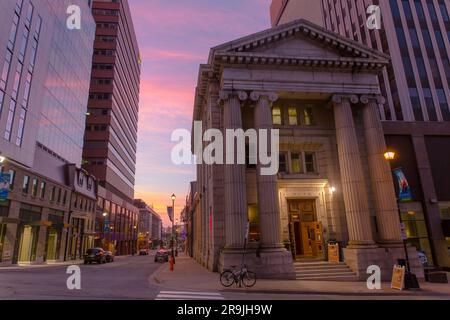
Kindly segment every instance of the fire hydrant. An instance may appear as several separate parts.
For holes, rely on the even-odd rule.
[[[169,259],[170,271],[174,271],[174,257],[171,255]]]

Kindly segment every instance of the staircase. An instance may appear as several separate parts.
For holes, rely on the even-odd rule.
[[[295,262],[294,265],[297,280],[325,281],[359,281],[356,275],[344,262],[336,263],[331,263],[324,261],[315,261],[313,262]]]

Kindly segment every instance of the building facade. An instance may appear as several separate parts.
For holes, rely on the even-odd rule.
[[[83,160],[83,168],[97,177],[100,185],[105,191],[101,201],[105,203],[99,205],[98,230],[102,231],[99,236],[104,235],[101,227],[106,219],[111,225],[116,224],[120,228],[128,223],[120,221],[131,221],[131,230],[115,230],[112,235],[116,233],[134,236],[131,238],[110,240],[105,240],[110,244],[116,240],[124,244],[114,249],[117,254],[130,254],[137,240],[137,232],[130,232],[137,226],[138,214],[138,209],[133,206],[135,177],[138,114],[139,108],[140,56],[129,5],[127,0],[120,1],[93,1],[92,12],[97,25],[92,64],[92,73],[84,139]],[[103,213],[109,214],[113,212],[114,217],[104,217]],[[97,241],[102,242],[102,238]]]
[[[378,108],[384,103],[377,76],[389,62],[388,56],[322,28],[306,20],[298,20],[212,48],[209,57],[208,63],[200,67],[193,117],[194,121],[202,121],[203,131],[212,128],[221,130],[278,129],[280,138],[279,171],[277,175],[261,175],[261,170],[265,168],[261,158],[241,164],[198,164],[196,191],[199,195],[199,229],[194,233],[198,247],[197,259],[211,270],[221,270],[232,265],[240,265],[244,253],[246,263],[262,277],[277,278],[295,278],[294,260],[326,260],[326,242],[338,241],[343,248],[343,259],[359,279],[365,279],[368,265],[379,265],[384,279],[389,278],[394,264],[404,256],[394,187],[388,161],[383,156],[387,150]],[[415,247],[408,250],[412,266],[419,277],[424,277]],[[247,152],[236,145],[223,148],[223,155]],[[199,158],[207,144],[193,142],[193,151]],[[267,140],[260,140],[258,145],[267,144]],[[247,149],[256,141],[248,141]]]
[[[161,238],[161,233],[162,221],[160,216],[154,209],[147,205],[142,199],[137,199],[134,201],[134,205],[139,208],[138,236],[138,248],[152,248],[158,246],[160,242]]]
[[[450,116],[450,56],[450,2],[445,0],[397,0],[381,1],[373,0],[359,1],[327,0],[317,1],[295,0],[273,0],[271,8],[272,25],[276,26],[301,18],[310,20],[327,29],[372,48],[390,55],[391,63],[384,68],[379,76],[381,92],[386,99],[385,103],[380,106],[380,114],[388,147],[397,151],[397,159],[391,163],[393,169],[401,166],[413,190],[413,198],[411,202],[399,204],[408,237],[408,243],[415,246],[427,255],[429,264],[450,269],[450,244],[449,213],[450,189],[448,183],[450,176],[448,161],[450,155],[445,146],[450,144],[449,126]],[[366,23],[369,17],[367,11],[370,5],[380,6],[381,29],[369,29]],[[309,10],[303,10],[307,4]]]
[[[1,70],[0,89],[0,129],[2,136],[0,143],[2,178],[4,185],[0,219],[0,264],[30,264],[64,259],[67,234],[71,232],[70,216],[72,187],[67,176],[68,166],[72,164],[79,167],[81,163],[85,116],[87,103],[95,27],[92,14],[81,15],[81,30],[69,30],[66,26],[68,5],[78,5],[82,11],[90,13],[90,3],[84,0],[68,1],[47,1],[19,0],[15,1],[2,1],[0,5],[0,66]]]

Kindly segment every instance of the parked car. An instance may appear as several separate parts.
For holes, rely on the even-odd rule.
[[[168,262],[169,260],[169,252],[165,249],[161,249],[156,252],[154,261],[157,262],[161,261],[165,262]]]
[[[105,252],[106,256],[106,262],[114,262],[114,256],[112,252],[111,251],[107,251]]]
[[[107,262],[106,257],[106,252],[101,248],[91,248],[90,250],[89,248],[84,256],[84,264],[91,264],[94,262],[101,264],[101,263],[105,263]]]
[[[149,254],[149,250],[147,249],[140,249],[139,251],[139,255],[148,255]]]

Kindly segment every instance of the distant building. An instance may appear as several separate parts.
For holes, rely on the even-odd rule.
[[[134,204],[139,210],[138,235],[138,247],[142,248],[153,247],[154,244],[158,245],[161,239],[161,235],[162,221],[160,216],[154,209],[147,205],[144,201],[140,199],[134,200]]]
[[[0,201],[0,264],[33,264],[64,259],[68,235],[92,231],[92,218],[89,212],[93,207],[95,178],[87,175],[93,187],[83,201],[83,216],[77,216],[77,231],[74,230],[74,218],[79,212],[71,216],[71,201],[74,188],[73,182],[81,164],[86,109],[88,97],[95,28],[95,23],[87,0],[73,0],[70,4],[78,5],[84,13],[81,17],[81,30],[69,30],[66,26],[67,12],[67,2],[47,0],[13,0],[0,2],[0,154],[5,159],[1,165],[3,182],[9,182],[9,195],[3,190],[3,197]],[[5,181],[5,174],[9,174],[9,181]],[[78,187],[76,192],[82,192]]]
[[[83,160],[83,168],[94,175],[99,179],[99,193],[96,244],[106,247],[120,255],[131,254],[136,248],[137,235],[138,209],[133,206],[136,162],[137,131],[138,126],[140,76],[141,71],[139,50],[128,1],[121,1],[92,1],[92,12],[97,25],[94,46],[94,51],[92,65],[92,73],[84,139]]]

